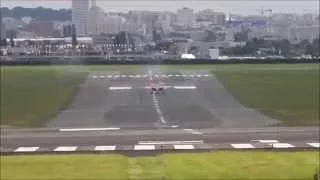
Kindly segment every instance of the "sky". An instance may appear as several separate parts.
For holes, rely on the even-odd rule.
[[[319,5],[320,5],[318,0],[223,0],[225,1],[217,0],[149,0],[142,0],[138,1],[134,0],[96,0],[98,6],[102,7],[106,12],[126,12],[130,10],[141,10],[164,11],[171,11],[175,12],[178,8],[187,7],[195,9],[196,11],[209,8],[220,12],[240,14],[257,14],[260,12],[258,10],[262,8],[267,9],[272,9],[273,13],[296,13],[300,14],[307,13],[314,13],[319,14]],[[71,0],[0,0],[1,6],[6,7],[12,8],[16,6],[31,7],[36,7],[41,6],[49,8],[57,9],[66,8],[71,8]]]

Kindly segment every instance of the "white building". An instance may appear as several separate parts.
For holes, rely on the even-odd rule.
[[[290,28],[289,33],[289,41],[290,41],[294,43],[298,43],[302,41],[303,40],[309,40],[307,41],[312,42],[314,39],[319,38],[319,26],[303,26],[299,27],[296,27]]]
[[[104,32],[103,23],[105,17],[105,13],[104,13],[103,9],[97,6],[96,5],[94,0],[92,1],[92,5],[89,11],[89,15],[88,30],[88,34],[93,35],[98,35]]]
[[[119,33],[119,32],[124,30],[124,26],[125,20],[123,17],[115,15],[113,16],[109,15],[104,18],[104,22],[103,29],[105,33],[110,34],[115,34]]]
[[[195,19],[194,10],[189,8],[182,8],[184,9],[179,9],[177,13],[177,24],[181,26],[192,28],[194,27],[195,23]]]
[[[88,32],[88,24],[89,6],[89,0],[72,0],[72,23],[75,24],[77,37],[78,36],[86,36]]]

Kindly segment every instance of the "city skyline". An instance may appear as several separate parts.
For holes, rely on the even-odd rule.
[[[159,1],[153,0],[149,1],[121,0],[116,1],[112,0],[108,1],[96,0],[97,6],[99,6],[106,12],[127,12],[133,10],[140,10],[163,11],[171,11],[175,12],[179,9],[185,7],[191,8],[197,11],[204,9],[212,9],[216,11],[227,13],[231,12],[238,14],[257,14],[261,8],[267,9],[271,9],[275,13],[296,13],[300,14],[307,13],[314,13],[319,14],[319,1],[310,0],[304,1],[291,1],[287,0],[277,1],[261,1],[257,0],[243,1],[205,1],[201,0],[195,1],[196,0],[190,1],[179,0],[171,1]],[[59,9],[71,9],[72,5],[72,1],[60,0],[36,0],[32,1],[28,0],[2,0],[2,7],[12,8],[18,5],[19,6],[32,8],[36,7],[41,6],[48,8]]]

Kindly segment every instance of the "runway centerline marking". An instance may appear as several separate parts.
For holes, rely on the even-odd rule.
[[[109,87],[109,90],[130,90],[133,88],[130,86],[126,86],[122,87]]]
[[[192,134],[198,135],[202,135],[203,133],[199,131],[191,129],[184,129],[184,131],[185,131]]]
[[[64,132],[68,132],[83,131],[101,131],[116,130],[120,130],[120,128],[112,127],[108,128],[69,128],[59,129],[59,131]]]

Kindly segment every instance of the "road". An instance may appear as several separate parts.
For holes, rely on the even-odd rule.
[[[1,152],[74,152],[78,151],[155,150],[168,150],[172,149],[187,150],[205,149],[210,150],[218,149],[293,148],[319,148],[319,128],[313,127],[292,128],[288,127],[276,127],[280,121],[266,116],[241,104],[227,91],[216,77],[208,72],[194,71],[184,71],[168,72],[155,68],[149,68],[139,74],[116,72],[99,72],[91,73],[81,87],[70,106],[61,112],[47,124],[47,128],[32,130],[2,130],[1,135]],[[166,87],[165,94],[152,94],[148,88],[150,81],[159,81]]]

